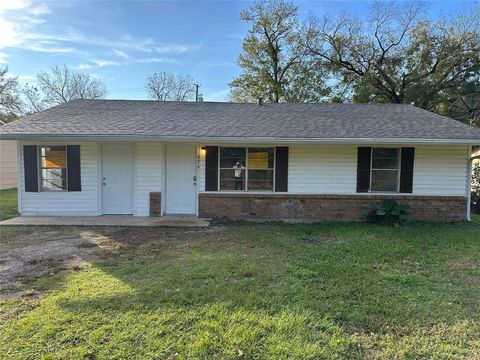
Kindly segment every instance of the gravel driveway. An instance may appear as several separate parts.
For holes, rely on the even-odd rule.
[[[2,226],[0,230],[0,299],[18,296],[28,287],[28,282],[39,277],[57,273],[62,270],[79,267],[99,256],[102,248],[111,247],[112,243],[108,235],[122,230],[117,228],[104,229],[100,232],[93,229],[74,227],[10,227]]]

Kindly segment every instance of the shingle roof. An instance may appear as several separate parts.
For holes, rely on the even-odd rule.
[[[262,105],[210,102],[168,102],[125,100],[75,100],[26,117],[0,128],[2,138],[18,138],[32,136],[70,136],[158,138],[233,138],[240,139],[244,138],[297,139],[394,139],[471,140],[475,143],[480,143],[480,130],[443,116],[409,105],[385,104],[266,104]]]

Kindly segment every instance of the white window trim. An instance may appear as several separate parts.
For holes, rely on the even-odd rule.
[[[392,194],[396,194],[400,193],[401,166],[401,147],[387,147],[383,146],[381,147],[371,147],[370,166],[370,176],[369,193],[379,194],[383,193]],[[373,171],[397,171],[397,175],[396,190],[390,191],[380,190],[382,191],[376,191],[372,190],[372,185]],[[383,169],[373,168],[373,153],[374,149],[392,149],[392,148],[397,150],[397,169]]]
[[[217,153],[218,161],[218,179],[217,177],[218,185],[218,192],[246,193],[262,193],[260,192],[269,193],[274,193],[276,184],[275,183],[276,156],[276,146],[218,146],[218,155]],[[221,148],[241,148],[245,149],[245,180],[244,189],[242,190],[221,189],[221,181],[220,183],[221,175],[221,170],[231,170],[231,168],[220,168],[221,154]],[[254,168],[250,169],[248,165],[249,158],[248,155],[249,154],[248,149],[250,148],[258,148],[273,149],[273,168],[262,169]],[[248,170],[271,170],[273,175],[272,181],[273,185],[272,190],[248,190]]]
[[[68,192],[68,156],[67,145],[59,144],[55,145],[37,145],[37,151],[38,173],[38,192],[51,193],[55,193]],[[47,190],[42,188],[42,171],[44,168],[42,165],[42,156],[41,149],[49,147],[65,147],[65,160],[66,178],[65,176],[66,185],[65,189],[57,190]]]

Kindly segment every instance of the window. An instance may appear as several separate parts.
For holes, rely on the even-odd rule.
[[[395,148],[372,148],[371,180],[371,185],[370,187],[372,192],[398,192],[399,176],[399,149]]]
[[[67,189],[67,163],[66,146],[40,146],[40,183],[41,191],[61,191]]]
[[[274,154],[274,148],[248,148],[248,190],[257,191],[273,191]]]
[[[232,147],[226,148],[222,147],[220,150],[220,190],[245,190],[246,170],[246,148],[236,148]]]
[[[219,174],[220,178],[220,190],[255,191],[273,191],[274,167],[274,148],[264,148],[260,147],[250,148],[220,147],[220,157],[219,155],[220,170]]]

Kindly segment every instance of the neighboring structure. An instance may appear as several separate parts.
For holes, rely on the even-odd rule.
[[[472,159],[473,166],[478,165],[480,165],[480,147],[476,146],[478,147],[473,147],[472,151],[472,155],[473,161]]]
[[[17,146],[16,141],[1,140],[0,143],[0,190],[14,188],[17,186]]]
[[[251,104],[100,100],[76,100],[27,117],[2,127],[0,138],[18,140],[19,160],[19,211],[22,215],[80,215],[131,214],[137,216],[157,216],[167,214],[179,214],[215,217],[227,216],[240,218],[362,220],[369,211],[370,204],[390,197],[411,205],[410,220],[460,220],[468,217],[469,171],[472,145],[480,144],[480,131],[454,120],[408,105],[380,104]]]

